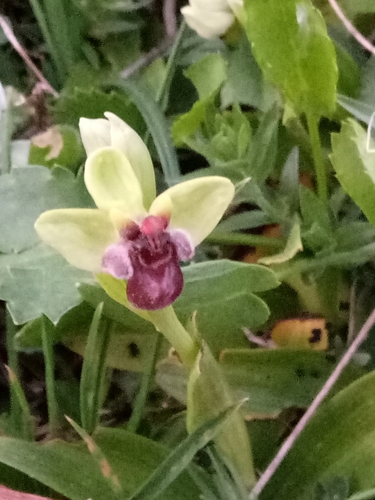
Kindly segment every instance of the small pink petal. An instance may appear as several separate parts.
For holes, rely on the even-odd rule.
[[[188,232],[181,230],[170,230],[169,232],[172,241],[176,248],[178,257],[180,261],[187,261],[194,257],[195,252],[195,248],[189,237]]]
[[[109,246],[108,246],[103,257],[102,264],[103,272],[110,274],[116,278],[128,280],[133,274],[133,269],[131,261],[129,257],[129,243],[122,241]]]

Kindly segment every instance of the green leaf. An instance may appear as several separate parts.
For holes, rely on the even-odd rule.
[[[211,300],[215,297],[219,297],[220,293],[215,288],[219,281],[225,280],[226,286],[228,290],[234,290],[238,291],[244,289],[249,292],[261,292],[278,286],[279,284],[273,272],[263,266],[252,264],[247,264],[224,259],[215,261],[209,261],[189,266],[183,269],[184,273],[186,287],[191,287],[192,290],[191,295],[193,300],[193,295],[198,291],[203,294],[206,300]],[[198,304],[201,298],[195,296],[195,300]]]
[[[92,499],[109,500],[116,500],[117,496],[108,488],[107,480],[104,476],[108,470],[107,464],[117,477],[125,495],[129,496],[148,478],[153,471],[169,454],[169,450],[163,446],[141,436],[118,429],[102,429],[97,430],[93,437],[94,441],[108,461],[102,469],[94,457],[88,451],[86,445],[52,441],[48,443],[32,443],[12,438],[0,437],[0,462],[25,473],[51,488],[62,495],[72,500]],[[200,497],[194,482],[184,472],[164,493],[163,500],[189,500]]]
[[[70,170],[75,172],[84,158],[84,150],[77,129],[67,125],[59,125],[50,128],[44,132],[33,137],[31,141],[29,159],[29,163],[35,165],[40,165],[51,168],[56,165],[60,165],[64,166]]]
[[[178,446],[167,458],[153,473],[150,477],[132,497],[130,500],[152,500],[158,497],[191,462],[198,451],[206,446],[218,433],[233,414],[238,411],[239,407],[238,405],[224,411],[216,417],[206,422],[181,442]]]
[[[109,490],[113,492],[115,497],[117,497],[122,493],[122,489],[117,476],[112,469],[106,457],[101,449],[96,443],[92,437],[82,428],[78,424],[68,417],[67,418],[68,421],[74,429],[80,436],[85,443],[92,457],[96,463],[100,468],[105,479],[107,483]]]
[[[295,444],[265,488],[262,494],[262,500],[270,500],[276,498],[283,500],[310,500],[316,482],[321,482],[338,475],[347,477],[351,485],[358,491],[374,488],[375,480],[373,472],[375,464],[375,451],[373,445],[375,433],[375,402],[373,396],[375,388],[375,371],[365,375],[340,392],[324,405],[320,409],[310,421]]]
[[[292,259],[297,253],[303,250],[301,239],[300,230],[300,222],[296,216],[295,220],[288,237],[285,248],[282,252],[266,257],[264,257],[258,260],[259,263],[267,265],[278,264],[285,262]]]
[[[123,80],[116,86],[125,92],[132,100],[137,107],[146,123],[152,137],[157,150],[167,185],[171,186],[179,182],[180,176],[180,172],[178,160],[171,138],[171,133],[165,117],[157,103],[150,96],[148,91],[139,84],[129,80]]]
[[[275,349],[226,349],[220,354],[219,362],[226,379],[236,399],[246,398],[244,408],[249,414],[274,415],[285,409],[293,407],[307,407],[311,402],[334,368],[334,360],[330,356],[323,352],[309,350]],[[187,371],[181,365],[171,362],[167,359],[158,366],[157,381],[164,390],[182,403],[186,403]],[[363,371],[354,365],[349,365],[334,391],[340,390],[362,375]]]
[[[52,170],[39,166],[29,166],[25,168],[14,168],[10,174],[1,175],[0,180],[0,252],[7,253],[19,252],[33,246],[38,242],[39,238],[34,229],[34,224],[39,215],[46,210],[57,208],[79,208],[94,207],[93,202],[85,187],[82,176],[75,177],[70,171],[59,167]]]
[[[252,46],[253,53],[259,65],[267,78],[277,85],[297,112],[323,116],[329,115],[335,110],[335,97],[337,78],[337,71],[334,46],[328,35],[322,15],[312,4],[309,0],[285,0],[281,2],[277,0],[245,0],[245,9],[247,16],[246,31]]]
[[[365,123],[369,124],[372,115],[374,111],[374,106],[362,101],[348,97],[344,95],[338,94],[337,100],[340,105],[355,117],[359,120]]]
[[[228,76],[221,90],[221,104],[224,109],[234,104],[242,104],[264,110],[265,106],[266,89],[264,85],[262,72],[256,62],[251,50],[248,38],[242,35],[238,43],[233,47],[229,47],[228,56]]]
[[[190,373],[187,392],[187,428],[190,434],[209,420],[217,416],[223,411],[233,405],[232,396],[218,364],[212,355],[207,345],[203,343],[202,348]],[[255,481],[249,437],[241,415],[235,412],[228,420],[226,425],[216,437],[215,442],[220,450],[236,469],[246,485],[250,488]]]
[[[33,441],[35,434],[35,425],[34,418],[32,415],[22,387],[15,373],[10,368],[6,367],[8,372],[11,395],[11,399],[13,407],[12,410],[12,428],[9,428],[12,435],[28,441]]]
[[[218,90],[225,80],[227,76],[227,65],[222,55],[218,53],[219,54],[211,54],[207,55],[188,67],[188,68],[184,73],[186,77],[190,79],[196,88],[200,99],[201,100],[205,99],[211,96]]]
[[[245,175],[254,178],[255,181],[260,184],[265,181],[273,170],[275,165],[277,154],[278,133],[279,119],[279,110],[275,107],[263,115],[252,141],[248,157],[248,164],[245,168]]]
[[[348,119],[342,126],[341,131],[332,135],[332,153],[330,157],[338,179],[342,187],[351,197],[356,204],[360,207],[371,224],[375,225],[375,206],[374,202],[375,192],[375,153],[366,151],[366,144],[367,136],[366,132],[357,122],[352,119]],[[372,141],[371,147],[374,147],[374,142]]]
[[[324,482],[319,482],[316,486],[314,492],[313,500],[347,500],[349,497],[349,483],[346,477],[335,477]]]
[[[106,360],[110,337],[110,328],[109,321],[103,317],[103,302],[96,309],[91,323],[84,354],[84,359],[82,367],[80,386],[80,409],[82,426],[87,433],[91,434],[99,423],[99,414],[103,400],[103,388],[106,372]]]
[[[40,244],[19,254],[0,255],[0,299],[7,301],[7,307],[15,324],[23,324],[44,314],[55,324],[66,312],[79,303],[81,299],[75,283],[89,279],[90,275],[69,265],[63,258]]]
[[[63,123],[72,125],[77,128],[80,117],[84,117],[93,119],[98,118],[103,118],[104,112],[108,111],[117,115],[142,136],[145,131],[145,125],[141,115],[137,108],[126,95],[121,92],[112,91],[108,93],[95,88],[82,88],[76,85],[74,90],[62,94],[56,101],[54,109],[54,115],[56,123]]]

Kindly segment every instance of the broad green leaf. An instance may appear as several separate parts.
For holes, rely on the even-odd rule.
[[[313,500],[349,500],[349,481],[344,477],[338,476],[329,479],[324,482],[319,482],[316,486],[314,491]]]
[[[361,90],[358,98],[360,102],[371,108],[373,113],[375,106],[375,100],[374,96],[375,88],[374,82],[375,72],[375,56],[371,55],[362,69],[362,81]],[[345,92],[346,96],[348,94]]]
[[[55,324],[69,309],[80,303],[81,299],[76,287],[76,283],[85,280],[90,279],[90,275],[69,265],[61,256],[56,254],[42,245],[38,245],[19,254],[0,255],[0,299],[7,301],[7,307],[15,324],[23,324],[44,314]]]
[[[93,459],[100,468],[102,472],[103,476],[107,483],[109,490],[113,492],[115,497],[118,497],[122,492],[122,488],[119,483],[118,478],[116,474],[113,470],[106,457],[101,449],[90,435],[85,429],[80,427],[78,424],[68,417],[67,418],[69,423],[80,436],[85,443]]]
[[[363,101],[358,100],[344,95],[338,94],[337,100],[340,105],[355,117],[359,120],[363,122],[368,124],[374,111],[374,106],[370,105]]]
[[[311,114],[315,116],[328,116],[335,110],[335,97],[337,78],[337,71],[334,46],[327,34],[325,23],[321,14],[309,0],[245,0],[245,10],[247,15],[246,32],[252,45],[253,53],[265,76],[280,88],[287,100],[297,112]]]
[[[189,111],[181,116],[173,123],[172,130],[172,137],[177,147],[181,147],[185,144],[190,144],[189,138],[194,135],[204,121],[206,116],[207,105],[208,106],[212,105],[211,99],[208,103],[205,101],[197,101]],[[203,155],[204,151],[200,146],[200,153]],[[195,144],[191,144],[191,147],[195,146],[193,149],[197,149]]]
[[[44,211],[55,208],[79,208],[94,207],[93,203],[85,187],[82,176],[75,177],[70,171],[62,168],[56,168],[51,171],[45,167],[35,166],[29,166],[25,168],[14,168],[10,174],[1,175],[0,180],[0,252],[6,253],[19,252],[35,245],[40,240],[34,229],[34,224],[39,215]]]
[[[202,348],[190,373],[187,391],[187,428],[189,433],[193,432],[208,420],[215,417],[228,408],[233,405],[233,399],[228,386],[217,362],[212,355],[207,345],[203,343]],[[215,442],[221,451],[237,470],[247,487],[251,487],[255,481],[249,437],[242,416],[235,412],[227,421],[226,425],[216,437]]]
[[[253,56],[249,42],[245,36],[241,36],[240,40],[235,46],[230,48],[227,55],[228,61],[228,76],[221,90],[221,104],[224,109],[233,104],[241,104],[250,106],[264,110],[266,103],[266,96],[267,90],[264,84],[262,73]]]
[[[112,91],[108,93],[95,88],[83,88],[76,84],[75,89],[61,95],[56,101],[54,109],[55,121],[58,123],[63,123],[72,125],[78,128],[78,122],[81,117],[90,118],[103,118],[104,112],[108,111],[117,115],[141,135],[145,132],[145,124],[139,111],[126,95],[121,92]]]
[[[40,165],[51,168],[57,165],[63,166],[74,172],[78,168],[80,163],[84,158],[84,150],[78,132],[78,130],[68,125],[52,126],[46,131],[34,136],[31,140],[29,159],[29,163],[33,165]]]
[[[72,308],[60,318],[52,332],[54,342],[59,342],[64,338],[68,338],[71,336],[78,336],[83,332],[87,332],[95,310],[85,302],[81,302],[80,304]],[[17,350],[40,348],[42,344],[42,340],[41,333],[43,318],[39,317],[26,323],[22,328],[18,330],[15,336],[15,346]]]
[[[276,349],[226,349],[220,354],[219,362],[226,379],[236,399],[246,398],[244,408],[250,415],[259,414],[263,415],[267,414],[274,415],[285,409],[293,407],[307,407],[311,402],[334,368],[336,362],[330,356],[323,352],[308,350]],[[182,403],[186,403],[187,371],[182,365],[172,362],[168,358],[159,365],[157,373],[157,381],[164,390]],[[352,365],[347,368],[334,391],[345,387],[354,380],[362,375],[363,371],[358,367]]]
[[[218,53],[219,54],[209,54],[190,66],[184,73],[186,77],[190,79],[196,88],[199,96],[199,99],[202,100],[211,96],[218,90],[227,77],[227,65],[222,55]]]
[[[90,454],[85,444],[66,443],[59,441],[52,441],[48,443],[32,443],[12,438],[0,437],[0,461],[34,478],[71,500],[85,500],[89,498],[104,500],[114,500],[118,498],[110,491],[105,477],[106,467],[102,468]],[[106,458],[112,471],[116,475],[125,495],[129,496],[146,480],[153,471],[169,454],[168,449],[144,437],[118,429],[98,429],[93,437],[94,441]],[[164,493],[164,500],[190,500],[199,496],[198,491],[193,483],[184,472]]]
[[[191,462],[198,451],[206,446],[218,433],[233,414],[238,411],[239,407],[238,405],[224,411],[216,417],[206,422],[181,442],[167,458],[154,472],[150,477],[132,497],[130,500],[152,500],[158,497],[172,482]]]
[[[374,202],[375,192],[375,152],[367,152],[366,147],[367,133],[354,119],[348,119],[342,126],[341,131],[332,135],[332,149],[331,160],[338,179],[342,187],[351,197],[356,204],[360,207],[371,224],[375,225],[375,206]],[[374,149],[374,141],[369,145]]]
[[[375,436],[375,402],[373,396],[375,388],[375,371],[359,379],[337,394],[329,401],[321,407],[306,427],[264,490],[261,496],[262,500],[272,500],[276,497],[281,500],[310,500],[316,483],[325,481],[338,475],[347,477],[353,488],[358,491],[374,488],[375,480],[373,472],[375,464],[375,452],[373,444]]]
[[[228,290],[244,290],[255,293],[264,291],[278,286],[278,282],[273,272],[262,266],[254,264],[248,264],[222,259],[223,260],[209,261],[189,266],[183,269],[184,273],[186,287],[194,288],[200,285],[199,292],[211,301],[214,297],[219,297],[220,293],[214,289],[218,282],[224,279]],[[198,291],[197,287],[191,294],[193,299],[194,293]],[[197,304],[202,299],[195,296]],[[184,294],[187,295],[188,291]]]
[[[348,96],[356,96],[361,85],[361,71],[359,66],[350,53],[338,42],[334,41],[338,68],[338,78],[337,91]]]

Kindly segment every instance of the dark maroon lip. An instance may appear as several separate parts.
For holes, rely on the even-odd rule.
[[[127,292],[128,300],[139,309],[152,310],[164,308],[173,303],[181,293],[183,288],[183,277],[179,261],[188,260],[194,255],[194,249],[187,235],[182,231],[177,230],[173,231],[168,230],[169,221],[165,217],[147,216],[140,225],[133,222],[121,231],[121,241],[108,247],[103,258],[103,271],[107,272],[117,278],[127,280]]]

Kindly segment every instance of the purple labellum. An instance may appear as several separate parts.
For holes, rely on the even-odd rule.
[[[127,296],[129,301],[138,308],[148,310],[154,310],[166,307],[175,301],[182,292],[183,284],[183,275],[179,264],[179,260],[189,260],[194,254],[194,247],[183,230],[167,230],[169,220],[164,217],[148,216],[142,222],[140,226],[133,222],[121,232],[121,241],[107,248],[103,258],[103,271],[108,273],[119,279],[128,280],[127,289]]]

